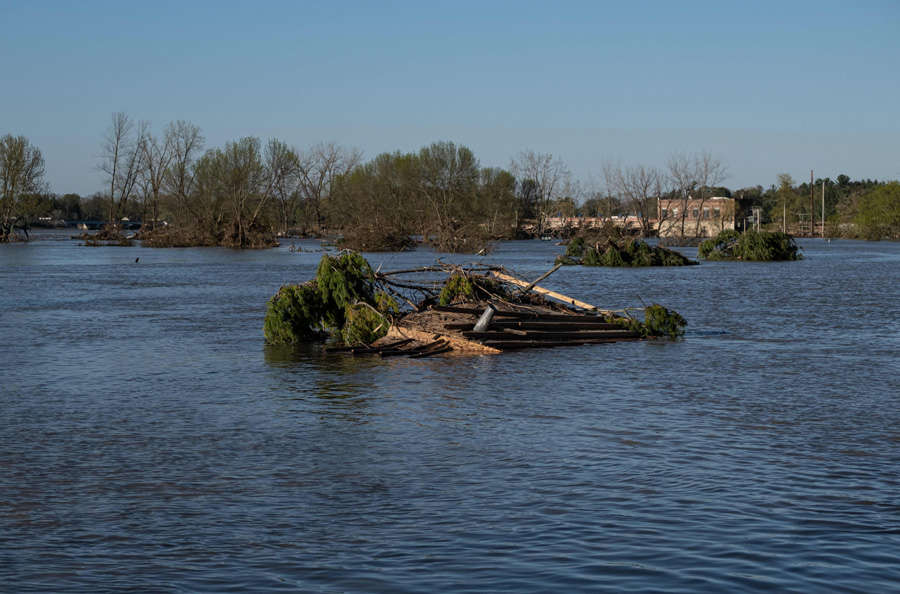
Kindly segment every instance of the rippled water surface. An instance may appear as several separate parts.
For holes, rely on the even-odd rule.
[[[4,591],[91,591],[554,592],[575,591],[897,591],[900,577],[900,243],[802,242],[806,259],[796,263],[705,263],[696,267],[644,270],[563,268],[542,284],[604,307],[659,302],[681,312],[690,324],[685,340],[607,344],[470,358],[380,359],[324,356],[316,349],[287,350],[264,347],[261,329],[266,299],[283,283],[311,278],[320,255],[314,242],[303,242],[304,252],[200,249],[89,248],[49,238],[0,248],[0,588]],[[499,245],[485,261],[502,263],[528,279],[547,271],[560,248],[549,242],[512,242]],[[433,262],[435,253],[369,255],[387,270]]]

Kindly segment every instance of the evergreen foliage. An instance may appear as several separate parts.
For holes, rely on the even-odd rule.
[[[684,334],[684,329],[687,324],[686,320],[682,316],[676,312],[658,304],[649,305],[645,310],[644,328],[647,336],[667,336],[676,338]]]
[[[264,325],[265,341],[271,344],[290,344],[323,338],[325,330],[348,341],[355,343],[378,333],[385,334],[390,323],[387,317],[391,311],[398,311],[397,303],[384,293],[375,294],[374,274],[368,262],[356,252],[345,252],[335,258],[325,254],[320,262],[315,280],[299,285],[285,285],[269,300]]]
[[[374,304],[375,300],[374,289],[374,273],[369,264],[358,252],[345,251],[338,258],[324,254],[319,265],[316,278],[323,307],[323,320],[327,326],[334,328],[342,328],[345,322],[345,310],[358,302]]]
[[[390,320],[367,304],[359,303],[348,307],[345,311],[345,323],[341,330],[341,338],[344,343],[350,345],[367,345],[386,335],[390,325]]]
[[[439,296],[439,303],[442,305],[449,305],[461,297],[465,299],[470,299],[474,298],[475,292],[475,287],[471,280],[464,274],[452,274],[445,284]]]
[[[675,266],[697,264],[676,251],[658,246],[651,246],[640,239],[623,237],[620,233],[617,237],[603,236],[599,241],[593,242],[582,236],[577,236],[571,240],[564,255],[558,257],[556,262],[566,265],[574,265],[618,267]],[[602,248],[605,242],[606,248]]]
[[[714,238],[705,241],[700,244],[698,252],[699,257],[712,260],[771,261],[785,261],[798,260],[802,258],[799,249],[791,235],[781,232],[770,232],[749,230],[742,233],[732,230],[725,230]]]
[[[264,334],[266,342],[270,344],[290,344],[318,339],[322,336],[322,322],[324,306],[315,280],[299,285],[284,285],[268,302],[264,325]]]

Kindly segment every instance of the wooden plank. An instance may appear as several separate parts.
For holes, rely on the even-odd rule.
[[[448,345],[447,340],[437,340],[427,344],[407,349],[398,349],[384,350],[379,353],[382,357],[398,356],[405,355],[411,355],[437,348],[441,348]]]
[[[588,310],[606,313],[609,310],[600,310],[595,306],[570,297],[547,289],[527,282],[504,273],[496,271],[492,271],[493,275],[500,280],[520,287],[529,287],[531,291],[541,294],[561,302],[577,307]]]
[[[481,341],[500,340],[532,340],[536,341],[581,340],[600,338],[619,338],[638,337],[635,333],[625,330],[600,330],[596,331],[570,332],[523,332],[522,334],[499,331],[488,331],[482,332],[466,331],[462,333],[464,337]]]
[[[507,320],[494,320],[491,325],[493,329],[508,328],[526,330],[561,331],[590,330],[621,330],[623,328],[617,324],[602,322],[593,322],[574,321],[570,322]],[[444,327],[449,330],[461,330],[468,331],[475,330],[471,322],[446,323]]]
[[[446,339],[453,348],[454,353],[473,354],[499,354],[499,350],[484,345],[478,342],[466,339],[456,333],[450,334],[437,334],[433,332],[429,332],[403,325],[392,325],[388,332],[388,336],[394,338],[412,338],[420,342],[429,342],[433,341],[437,338]]]
[[[572,346],[580,346],[588,344],[604,344],[618,342],[622,340],[636,340],[629,338],[624,339],[598,339],[563,341],[486,341],[485,344],[502,351],[513,350],[518,350],[532,348],[550,348]]]
[[[422,358],[440,354],[452,351],[452,347],[449,345],[445,345],[445,346],[425,351],[410,355],[410,358]]]
[[[494,316],[495,317],[548,321],[604,321],[599,315],[578,313],[574,312],[570,313],[529,312],[523,311],[514,311],[498,309]],[[430,308],[440,312],[468,314],[475,316],[480,315],[483,310],[479,308],[473,308],[453,306],[443,306],[435,305]],[[492,323],[499,323],[496,320]]]

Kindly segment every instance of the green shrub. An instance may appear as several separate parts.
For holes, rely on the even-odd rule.
[[[385,316],[366,304],[360,303],[347,308],[345,312],[345,323],[341,331],[341,338],[344,343],[350,345],[364,345],[369,344],[386,335],[390,325],[390,320]]]
[[[585,248],[585,238],[578,236],[570,240],[565,255],[571,258],[582,258]]]
[[[266,315],[264,321],[264,334],[266,342],[270,344],[291,344],[316,339],[322,335],[322,316],[323,304],[315,280],[301,285],[285,285],[268,301]]]
[[[734,230],[725,230],[714,238],[706,240],[700,244],[698,251],[699,257],[711,260],[775,261],[794,260],[800,260],[802,256],[792,236],[782,232],[759,232],[751,230],[741,233]]]
[[[647,336],[668,336],[675,338],[684,334],[684,328],[687,324],[686,320],[679,314],[662,306],[657,304],[649,305],[645,310],[645,316],[644,325]]]
[[[374,274],[368,262],[357,252],[348,251],[335,258],[324,254],[318,267],[316,279],[323,305],[323,317],[326,325],[333,328],[340,328],[344,326],[346,309],[358,302],[374,303]]]
[[[446,282],[439,296],[439,303],[445,306],[451,304],[460,297],[470,299],[474,298],[475,287],[468,277],[462,274],[453,274]]]

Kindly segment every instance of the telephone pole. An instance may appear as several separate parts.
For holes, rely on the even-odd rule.
[[[811,168],[810,175],[810,237],[814,237],[814,173]]]

